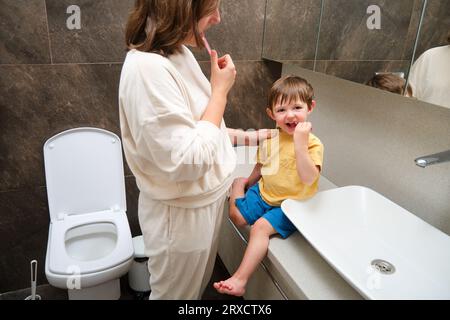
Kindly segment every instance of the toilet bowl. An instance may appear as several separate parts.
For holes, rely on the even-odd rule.
[[[56,287],[68,289],[69,299],[118,299],[120,295],[120,277],[127,273],[133,261],[134,251],[131,234],[126,213],[126,201],[121,144],[118,136],[108,131],[96,128],[77,128],[62,132],[48,139],[44,145],[44,160],[50,219],[45,268],[46,276],[50,284]]]

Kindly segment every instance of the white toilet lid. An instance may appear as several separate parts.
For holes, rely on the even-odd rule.
[[[61,220],[64,215],[75,215],[96,212],[111,209],[115,211],[126,211],[126,203],[124,177],[121,143],[119,137],[113,133],[102,129],[94,128],[77,128],[62,132],[48,139],[44,145],[44,158],[48,200],[51,221]]]

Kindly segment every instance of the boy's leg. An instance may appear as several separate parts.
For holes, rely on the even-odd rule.
[[[264,258],[266,256],[269,242],[269,237],[277,232],[265,218],[259,218],[251,228],[249,240],[242,262],[234,274],[227,280],[214,283],[214,286],[218,292],[231,295],[242,296],[245,292],[246,285],[249,279],[259,264]]]
[[[233,223],[237,226],[243,226],[248,224],[247,222],[240,212],[235,203],[236,198],[243,198],[245,195],[245,189],[248,179],[241,177],[242,178],[237,178],[233,181],[232,188],[229,201],[229,216]]]

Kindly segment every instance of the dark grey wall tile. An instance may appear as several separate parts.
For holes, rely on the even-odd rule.
[[[114,132],[120,136],[118,109],[118,88],[121,65],[71,65],[5,66],[0,67],[0,113],[0,126],[2,130],[0,137],[0,191],[20,188],[26,186],[44,186],[43,160],[42,147],[46,140],[55,134],[70,128],[85,126],[91,126],[103,128]]]
[[[45,0],[0,0],[0,64],[21,64],[44,63],[50,63],[50,58],[49,43],[47,25],[47,20],[45,6]]]
[[[0,247],[0,292],[6,292],[28,287],[30,286],[30,261],[34,259],[38,260],[38,284],[46,283],[45,272],[45,256],[47,243],[49,222],[50,221],[47,203],[46,188],[31,188],[26,190],[4,192],[0,192],[0,232],[1,236]]]
[[[284,1],[276,0],[268,0],[266,12],[266,21],[264,39],[263,57],[276,60],[312,60],[314,59],[320,10],[320,1],[314,0],[288,0]]]
[[[398,60],[400,61],[317,61],[317,66],[316,71],[319,72],[324,73],[348,80],[360,83],[365,83],[376,74],[374,72],[404,72],[406,76],[409,65],[409,61],[404,61]]]
[[[210,28],[206,33],[207,38],[212,48],[217,50],[220,56],[227,53],[231,55],[233,60],[261,60],[261,55],[264,24],[265,0],[249,0],[245,1],[231,0],[222,0],[220,5],[221,23]],[[205,49],[203,52],[193,51],[196,57],[200,61],[205,61],[210,59]]]
[[[72,63],[115,62],[122,62],[125,55],[125,27],[129,10],[133,7],[134,1],[130,0],[46,0],[53,58],[54,63],[63,63],[68,62]],[[71,15],[65,12],[70,5],[76,5],[80,7],[81,15],[81,29],[68,30],[66,22]]]
[[[283,61],[283,63],[288,63],[288,64],[303,68],[311,70],[313,70],[314,66],[314,60],[295,60],[291,61]],[[319,62],[318,60],[316,63],[316,69]]]
[[[418,29],[418,26],[421,15],[424,0],[413,0],[413,7],[411,15],[410,23],[405,41],[404,50],[402,57],[402,60],[411,60],[413,54],[414,46],[415,41]]]
[[[420,35],[418,46],[415,56],[415,60],[424,52],[429,49],[438,46],[447,45],[447,36],[450,31],[450,1],[446,0],[429,0],[425,13],[424,21]]]
[[[265,111],[268,91],[273,82],[281,75],[281,69],[277,70],[267,62],[255,61],[246,61],[244,62],[236,62],[237,75],[235,83],[229,94],[227,107],[225,111],[224,117],[227,127],[234,128],[249,129],[270,128],[274,128],[274,123],[267,115]],[[202,69],[209,79],[210,67],[209,62],[200,62]]]
[[[405,43],[405,39],[407,35],[413,10],[414,1],[408,0],[399,0],[395,1],[379,0],[325,0],[322,24],[321,28],[318,60],[400,60],[403,54]],[[381,30],[369,30],[366,23],[369,16],[366,12],[369,5],[378,5],[381,9]]]

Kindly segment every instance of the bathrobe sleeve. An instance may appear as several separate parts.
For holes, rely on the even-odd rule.
[[[411,68],[409,78],[409,82],[413,90],[413,96],[419,99],[423,99],[424,95],[424,84],[429,83],[431,79],[427,79],[427,75],[428,61],[425,54],[422,54],[416,61]]]
[[[217,157],[222,131],[209,121],[196,121],[190,109],[186,88],[179,74],[160,63],[141,63],[138,68],[139,78],[136,82],[136,93],[133,104],[136,109],[130,112],[135,118],[133,132],[136,148],[141,162],[140,167],[146,174],[162,176],[160,178],[175,182],[196,180],[203,176],[217,161]]]

